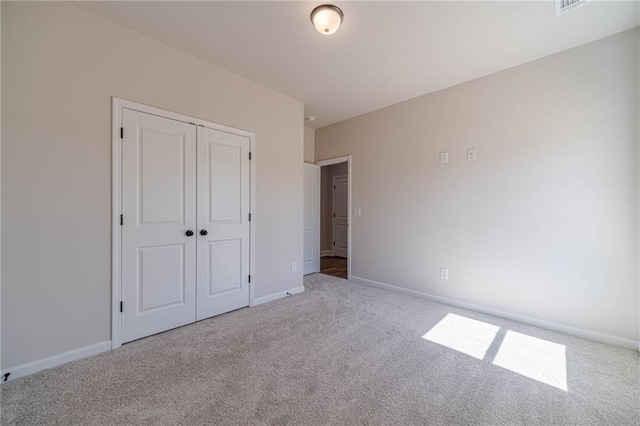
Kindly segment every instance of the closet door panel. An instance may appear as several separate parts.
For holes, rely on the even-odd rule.
[[[250,168],[249,157],[250,139],[247,137],[198,126],[198,190],[197,203],[198,209],[197,316],[199,320],[250,305],[249,304],[249,256],[250,226],[249,222],[250,196]]]
[[[186,231],[196,229],[196,129],[194,125],[132,110],[123,109],[122,183],[122,209],[123,215],[122,238],[122,339],[123,343],[183,325],[195,321],[196,277],[196,238],[187,236]]]
[[[242,165],[242,146],[211,142],[208,147],[208,161],[207,166],[209,173],[208,183],[210,190],[208,197],[208,206],[209,210],[208,219],[209,224],[238,224],[242,222]]]

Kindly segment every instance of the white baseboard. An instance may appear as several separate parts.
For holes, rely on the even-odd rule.
[[[9,381],[64,364],[111,350],[111,341],[108,340],[64,353],[13,367],[5,369],[0,372],[0,380],[4,380],[4,374],[11,373],[6,380]]]
[[[637,350],[640,352],[640,341],[636,341],[589,330],[579,328],[559,323],[548,321],[474,304],[435,295],[375,281],[360,277],[355,276],[351,276],[351,281],[358,283],[384,288],[427,299],[437,302],[457,307],[516,321],[530,325],[606,344]]]
[[[255,298],[253,306],[256,306],[273,301],[292,295],[304,292],[305,289],[304,286],[300,286],[288,290],[276,293],[266,296]]]
[[[322,257],[333,256],[333,250],[322,250],[320,256]]]
[[[65,364],[73,361],[92,356],[112,349],[112,341],[108,340],[64,353],[2,370],[0,373],[0,382],[3,380],[6,373],[10,373],[6,382],[22,377],[50,368]],[[266,303],[295,294],[301,293],[305,290],[303,285],[285,291],[254,299],[254,306]]]

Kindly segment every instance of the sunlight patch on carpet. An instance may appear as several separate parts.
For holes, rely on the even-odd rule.
[[[493,341],[500,327],[480,321],[475,320],[454,314],[449,313],[425,334],[422,337],[427,340],[460,352],[478,359],[482,360]]]
[[[545,384],[567,391],[566,354],[566,349],[564,345],[508,330],[504,335],[503,339],[498,339],[499,345],[493,359],[486,354],[500,332],[500,327],[484,322],[451,313],[449,313],[426,333],[422,338],[478,359],[490,362],[494,365]]]
[[[565,347],[566,346],[508,330],[494,359],[493,364],[524,376],[555,387],[567,391],[566,362]]]

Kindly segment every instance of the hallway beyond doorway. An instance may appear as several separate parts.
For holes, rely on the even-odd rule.
[[[320,273],[340,278],[347,279],[347,258],[338,257],[330,256],[326,256],[320,258]]]

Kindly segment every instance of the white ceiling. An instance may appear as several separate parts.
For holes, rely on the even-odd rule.
[[[304,102],[306,115],[316,115],[317,121],[306,125],[317,128],[546,56],[640,25],[640,5],[637,1],[615,2],[592,1],[568,14],[556,17],[554,1],[524,2],[335,2],[344,12],[344,23],[336,35],[324,36],[316,32],[309,20],[311,9],[324,2],[163,2],[148,1],[144,2],[81,2],[76,5],[143,34]]]

